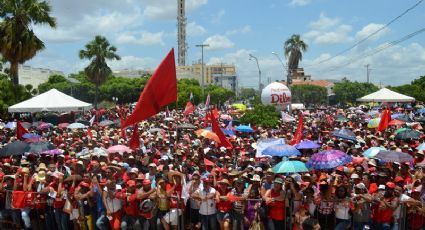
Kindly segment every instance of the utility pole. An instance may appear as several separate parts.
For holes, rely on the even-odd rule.
[[[366,67],[367,80],[367,83],[370,83],[369,78],[370,74],[370,70],[372,70],[368,67],[371,65],[368,64],[364,66]]]
[[[249,54],[250,60],[254,59],[256,62],[259,74],[259,92],[261,98],[262,89],[261,88],[261,70],[258,62],[258,58],[255,56],[251,54]]]
[[[201,47],[201,87],[202,97],[204,97],[204,47],[209,47],[209,44],[198,44],[200,45],[196,45],[196,47]]]

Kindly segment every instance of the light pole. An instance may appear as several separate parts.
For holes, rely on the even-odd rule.
[[[261,71],[259,66],[258,59],[257,57],[251,54],[249,54],[250,60],[254,59],[256,62],[259,74],[259,91],[261,97]]]
[[[209,47],[209,44],[198,44],[200,45],[196,45],[196,47],[201,47],[201,87],[202,97],[204,97],[204,47]]]
[[[272,54],[276,56],[276,57],[282,65],[283,69],[283,73],[285,77],[285,71],[287,71],[287,67],[283,61],[280,57],[276,52],[271,52]],[[289,78],[288,79],[288,74],[287,77],[287,82]],[[288,82],[287,83],[288,85]]]
[[[274,54],[280,62],[282,65],[285,72],[286,69],[287,73],[287,84],[286,84],[289,90],[290,90],[291,78],[289,67],[290,66],[286,65],[285,64],[278,54],[276,52],[272,52],[272,54]],[[291,113],[291,109],[292,111],[291,105],[289,105],[288,108],[289,113]]]

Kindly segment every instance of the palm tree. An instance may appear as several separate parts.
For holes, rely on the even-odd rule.
[[[88,58],[92,62],[85,68],[85,72],[87,75],[90,81],[94,83],[96,87],[95,99],[94,102],[95,108],[97,108],[98,97],[99,91],[99,86],[106,81],[107,76],[109,76],[112,72],[109,66],[107,65],[106,60],[120,60],[121,58],[116,53],[117,50],[116,47],[110,45],[110,44],[106,38],[98,35],[95,39],[91,41],[85,46],[85,50],[80,50],[79,55],[80,59]]]
[[[288,86],[292,81],[292,72],[298,68],[298,64],[302,59],[302,54],[307,50],[308,46],[301,38],[299,34],[294,34],[289,39],[285,41],[284,46],[284,50],[285,56],[288,60]],[[289,55],[289,60],[288,58]]]
[[[0,17],[3,21],[0,21],[0,54],[10,63],[9,74],[15,87],[19,84],[18,71],[18,65],[24,63],[34,57],[37,53],[39,51],[45,48],[44,44],[34,33],[32,29],[32,25],[48,25],[54,29],[56,26],[56,18],[50,16],[51,8],[48,2],[37,0],[0,0]]]

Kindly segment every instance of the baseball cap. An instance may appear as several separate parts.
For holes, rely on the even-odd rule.
[[[148,179],[144,179],[143,181],[143,185],[147,185],[151,184],[151,181]]]
[[[385,190],[385,185],[379,185],[378,190]]]
[[[386,186],[393,189],[394,187],[395,189],[395,184],[392,182],[388,182],[387,181]]]
[[[275,179],[274,182],[275,183],[284,184],[284,181],[280,178],[279,177]]]
[[[131,180],[127,181],[126,185],[127,183],[127,186],[131,187],[136,185],[136,184],[134,180]]]
[[[366,187],[364,183],[360,183],[355,186],[355,187],[359,189],[366,189]]]

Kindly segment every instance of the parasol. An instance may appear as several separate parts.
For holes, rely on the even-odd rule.
[[[41,153],[46,151],[55,149],[56,148],[52,143],[48,142],[33,142],[35,143],[30,143],[25,150],[25,152],[36,153]]]
[[[129,147],[122,145],[116,145],[109,147],[107,150],[108,153],[119,153],[128,152],[132,152],[132,151]]]
[[[307,172],[309,171],[305,164],[303,162],[299,161],[283,161],[273,167],[272,169],[274,173],[294,173]]]
[[[308,140],[304,140],[306,141],[303,141],[298,144],[294,145],[295,148],[300,149],[315,149],[320,148],[320,145],[313,141]]]
[[[5,146],[1,149],[0,150],[0,156],[3,157],[15,155],[20,155],[26,152],[25,150],[29,145],[28,143],[21,141],[17,141],[10,143]]]
[[[239,125],[241,126],[237,126],[235,129],[236,131],[243,132],[253,132],[253,129],[249,126],[243,125]]]
[[[396,119],[392,120],[388,123],[389,125],[400,126],[405,124],[406,122],[399,120]]]
[[[385,151],[383,150],[379,152],[374,158],[376,158],[386,162],[396,162],[400,163],[413,161],[413,157],[406,153],[402,152],[390,151]]]
[[[398,132],[395,137],[395,138],[400,140],[413,139],[419,139],[421,135],[422,134],[418,131],[410,129],[406,129],[406,130]]]
[[[72,129],[81,129],[86,128],[86,125],[85,125],[81,123],[74,123],[70,124],[67,128]]]
[[[283,156],[287,157],[292,156],[298,156],[302,154],[293,146],[285,144],[275,144],[277,145],[273,145],[266,148],[262,151],[262,154],[272,156],[278,156],[282,157]]]
[[[364,152],[363,151],[363,156],[370,158],[376,157],[374,156],[377,154],[379,154],[377,153],[383,150],[387,150],[385,148],[381,147],[372,147],[368,149]]]
[[[312,156],[306,164],[307,167],[311,169],[321,170],[322,169],[330,169],[350,163],[352,161],[352,157],[339,150],[330,150],[326,151],[323,151],[312,155]]]
[[[370,128],[377,128],[379,125],[381,118],[375,118],[371,119],[368,123],[367,127]]]
[[[214,133],[214,132],[203,129],[198,129],[200,130],[195,131],[196,135],[201,136],[203,137],[217,142],[220,143],[219,137]]]
[[[339,138],[353,141],[357,141],[356,135],[350,130],[346,129],[341,129],[332,132],[332,135]]]

